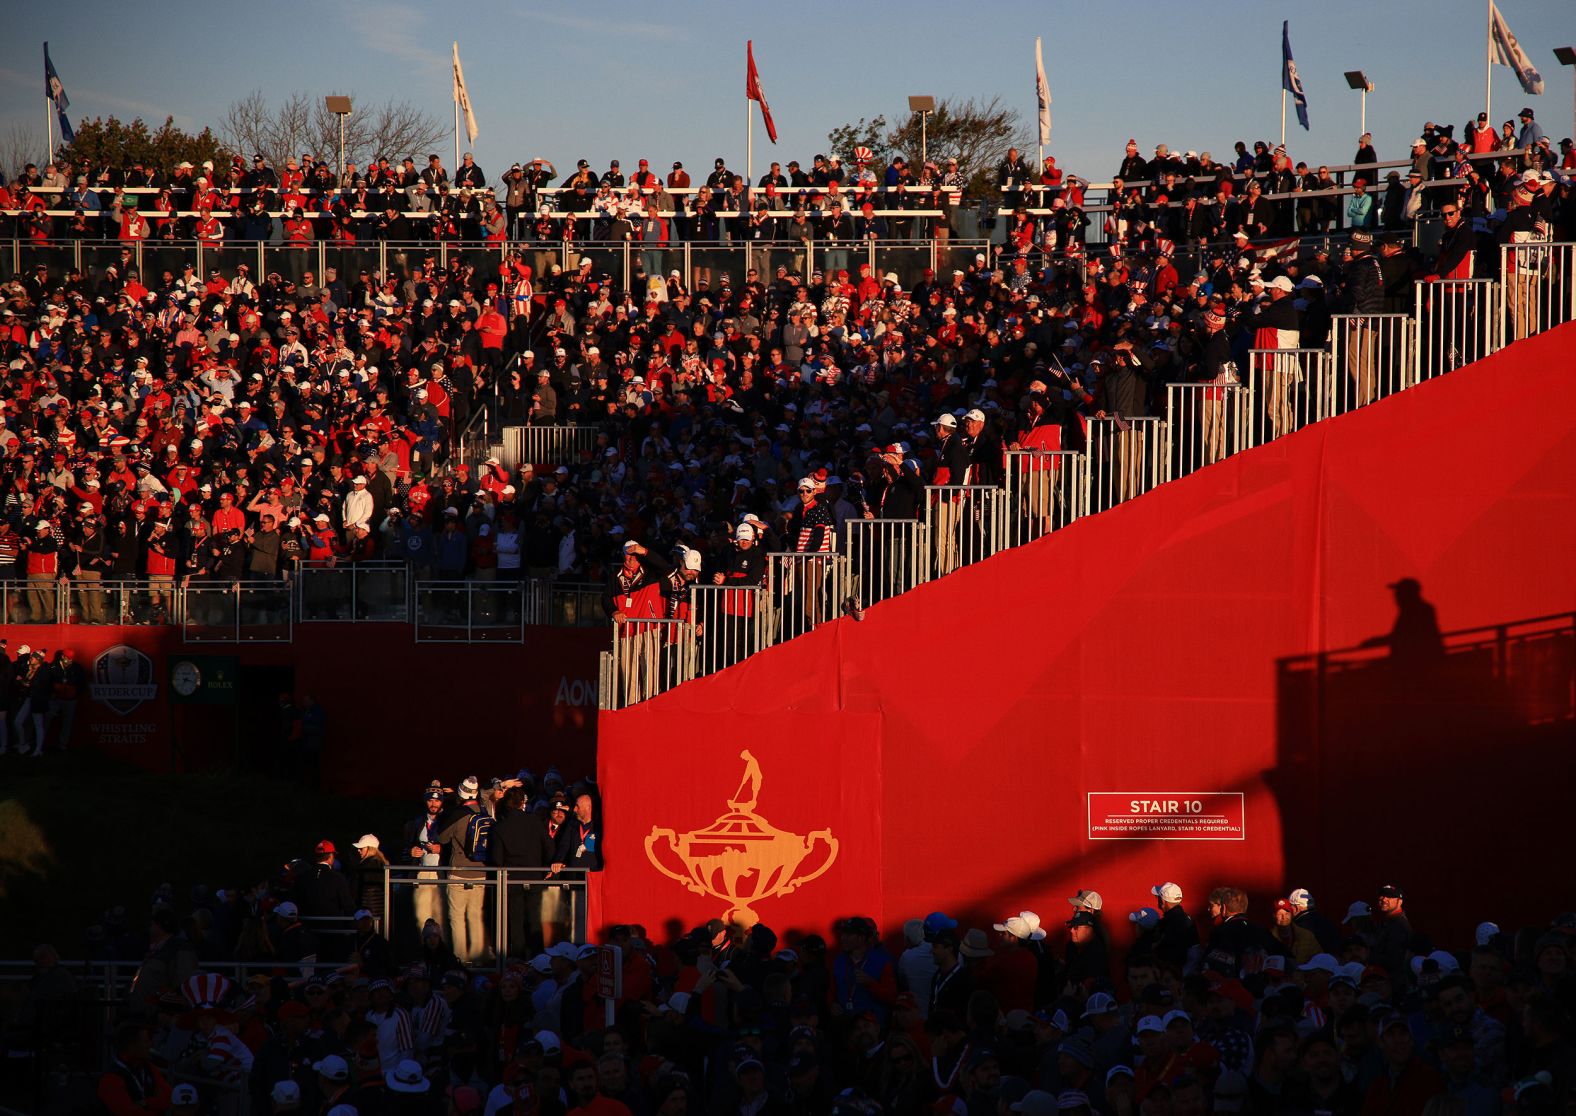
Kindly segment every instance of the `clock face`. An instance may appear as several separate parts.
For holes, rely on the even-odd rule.
[[[172,676],[172,685],[177,694],[188,697],[195,693],[200,686],[202,681],[200,671],[194,663],[187,661],[177,662],[173,669]]]

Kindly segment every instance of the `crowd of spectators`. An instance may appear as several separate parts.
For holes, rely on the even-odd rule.
[[[1201,899],[1166,881],[1123,903],[1081,888],[1055,918],[1024,910],[962,923],[941,910],[883,929],[865,917],[840,919],[831,935],[711,922],[663,942],[638,925],[610,926],[601,944],[524,937],[467,965],[437,922],[424,923],[419,946],[392,941],[374,909],[382,888],[340,875],[328,841],[278,881],[193,897],[184,918],[160,895],[144,940],[120,927],[119,945],[143,959],[97,1093],[108,1113],[212,1112],[226,1094],[248,1093],[254,1111],[346,1115],[487,1113],[720,1114],[1187,1116],[1557,1116],[1570,1111],[1576,1079],[1571,1011],[1576,1008],[1576,913],[1522,928],[1483,921],[1467,939],[1442,941],[1408,910],[1402,886],[1385,885],[1370,899],[1328,909],[1302,888],[1257,910],[1242,889],[1219,886]],[[30,995],[7,1037],[12,1051],[45,1047],[85,1006],[54,950],[42,946]],[[355,933],[333,963],[313,967],[329,950],[301,921],[347,893],[358,904]],[[477,807],[474,781],[437,812],[495,812],[494,842],[521,800]],[[229,956],[267,956],[280,963],[239,983],[218,975]],[[621,992],[606,996],[599,974],[621,964]],[[355,844],[361,857],[380,856],[371,834]],[[542,804],[562,822],[562,797]]]
[[[1019,209],[1001,244],[907,283],[855,255],[824,252],[767,269],[662,271],[639,252],[628,287],[581,256],[568,269],[527,249],[501,251],[489,261],[416,248],[389,256],[390,272],[252,274],[248,262],[197,274],[194,260],[144,273],[132,245],[100,272],[40,262],[0,287],[0,357],[7,365],[0,447],[0,577],[11,579],[7,615],[15,620],[95,622],[113,618],[95,582],[146,579],[136,619],[163,620],[176,585],[276,584],[299,569],[383,559],[409,563],[420,577],[512,580],[534,574],[607,584],[612,601],[658,579],[757,580],[760,551],[828,549],[848,518],[919,516],[924,483],[1001,483],[1004,446],[1082,447],[1088,417],[1157,414],[1168,384],[1237,376],[1251,347],[1325,347],[1332,314],[1411,310],[1413,279],[1496,274],[1499,243],[1576,237],[1571,181],[1539,142],[1519,144],[1485,173],[1481,163],[1429,198],[1441,230],[1426,250],[1412,247],[1410,200],[1353,217],[1347,244],[1308,241],[1303,251],[1261,238],[1303,226],[1295,201],[1259,202],[1258,166],[1287,169],[1279,152],[1240,153],[1246,188],[1191,152],[1144,161],[1131,143],[1121,169],[1161,184],[1120,194],[1113,244],[1087,257],[1061,251],[1074,180],[1044,210]],[[455,461],[456,437],[482,408],[503,424],[595,426],[595,448],[547,468]],[[1462,166],[1424,153],[1455,142],[1437,128],[1422,137],[1417,176],[1438,184]],[[250,186],[325,180],[325,169],[237,171]],[[1199,243],[1175,220],[1196,208],[1214,213]],[[1015,194],[1023,159],[1011,151],[1000,169],[1003,192]],[[1195,192],[1179,210],[1166,181],[1181,171]],[[810,182],[835,181],[835,160],[816,159]],[[113,173],[115,192],[162,168]],[[468,161],[457,177],[483,191],[483,174]],[[848,190],[879,177],[861,164]]]

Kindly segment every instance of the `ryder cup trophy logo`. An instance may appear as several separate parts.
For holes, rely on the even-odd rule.
[[[122,716],[127,716],[145,702],[153,700],[157,695],[157,684],[154,678],[154,664],[149,657],[137,649],[124,644],[119,644],[108,648],[96,657],[89,686],[89,697]]]
[[[727,801],[728,810],[705,828],[683,833],[655,826],[645,840],[646,856],[658,871],[698,894],[710,896],[730,904],[724,920],[752,926],[758,919],[751,906],[767,899],[786,896],[824,874],[836,859],[839,844],[828,829],[801,835],[777,830],[755,810],[763,777],[758,763],[747,749],[740,754],[747,767],[737,793]]]

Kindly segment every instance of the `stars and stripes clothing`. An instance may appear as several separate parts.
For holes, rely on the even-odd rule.
[[[364,1018],[375,1027],[377,1039],[380,1065],[385,1073],[396,1069],[400,1061],[411,1058],[416,1046],[414,1030],[409,1012],[395,1004],[386,1013],[371,1008]]]

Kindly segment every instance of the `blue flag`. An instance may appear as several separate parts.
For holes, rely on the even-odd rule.
[[[45,88],[46,98],[54,103],[61,132],[62,141],[66,144],[71,144],[74,140],[74,134],[66,114],[70,104],[69,99],[51,61],[47,41],[44,45],[45,73]]]
[[[1291,94],[1295,104],[1298,122],[1305,130],[1309,130],[1309,123],[1306,96],[1292,54],[1292,50],[1289,41],[1289,20],[1283,22],[1283,89]]]

